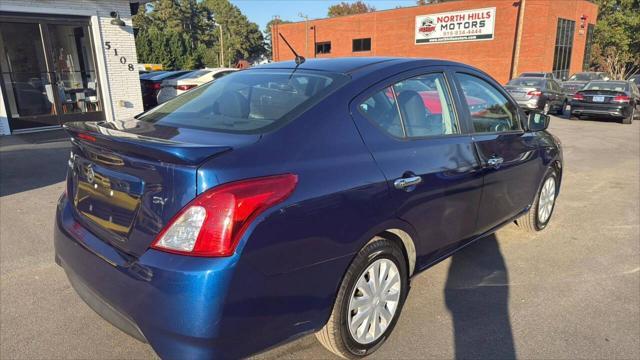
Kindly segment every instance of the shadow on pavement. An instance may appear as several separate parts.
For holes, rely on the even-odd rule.
[[[506,266],[494,234],[473,244],[452,256],[444,293],[447,306],[452,316],[454,328],[454,338],[456,359],[512,359],[516,357],[508,307],[509,296],[508,275]]]
[[[70,146],[66,133],[58,131],[18,135],[3,139],[0,143],[0,193],[1,197],[46,186],[65,180]]]

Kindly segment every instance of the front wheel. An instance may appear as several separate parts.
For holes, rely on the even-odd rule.
[[[540,188],[529,211],[516,221],[519,228],[529,232],[535,232],[543,230],[548,224],[551,218],[555,206],[555,202],[558,192],[558,179],[557,174],[554,170],[550,170],[545,177],[541,187]]]
[[[348,269],[340,287],[331,315],[327,323],[316,335],[321,344],[330,351],[343,358],[354,359],[366,356],[378,349],[387,338],[396,324],[408,291],[408,275],[406,262],[402,251],[396,242],[381,238],[376,238],[359,252]]]

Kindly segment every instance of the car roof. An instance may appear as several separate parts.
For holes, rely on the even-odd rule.
[[[308,59],[297,68],[301,70],[309,70],[324,71],[336,73],[351,74],[357,72],[361,72],[374,71],[373,65],[381,65],[375,67],[375,71],[380,70],[380,66],[387,67],[414,62],[423,66],[438,65],[452,65],[468,67],[467,65],[450,61],[434,59],[408,58],[391,57],[351,57],[347,58],[335,58],[313,59]],[[260,65],[253,67],[247,70],[258,69],[292,69],[297,67],[295,61],[284,61]]]
[[[550,80],[550,79],[543,78],[541,77],[523,76],[524,77],[519,77],[509,80],[509,82],[514,81],[529,80],[542,81],[542,82]]]
[[[630,81],[624,80],[593,80],[589,82],[592,83],[613,83],[622,84],[626,84]]]

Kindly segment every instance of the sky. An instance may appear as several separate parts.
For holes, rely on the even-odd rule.
[[[258,24],[261,30],[265,29],[267,23],[277,14],[282,20],[297,21],[305,20],[297,14],[301,13],[308,16],[311,19],[323,18],[327,16],[328,7],[342,1],[324,0],[230,0],[233,4],[240,8],[242,12],[249,20]],[[416,5],[416,0],[365,0],[366,3],[373,6],[378,10],[392,9],[398,6],[407,7]]]

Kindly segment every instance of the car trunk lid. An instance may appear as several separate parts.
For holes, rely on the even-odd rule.
[[[509,85],[508,85],[504,87],[513,97],[514,99],[519,100],[528,100],[534,97],[531,93],[531,92],[540,90],[539,88],[531,87],[524,87]]]
[[[74,215],[78,221],[100,238],[132,256],[139,256],[146,251],[156,236],[174,215],[197,195],[197,171],[199,164],[214,156],[218,156],[236,147],[255,142],[259,137],[206,132],[199,131],[167,126],[158,126],[140,121],[132,120],[125,126],[115,126],[111,123],[71,123],[64,126],[72,139],[72,147],[67,184],[67,193],[74,209]],[[198,143],[179,141],[184,137],[198,139]]]
[[[604,90],[601,89],[597,90],[584,90],[580,91],[584,98],[581,102],[594,103],[612,103],[614,98],[617,96],[625,96],[626,94],[622,92],[611,90]]]

